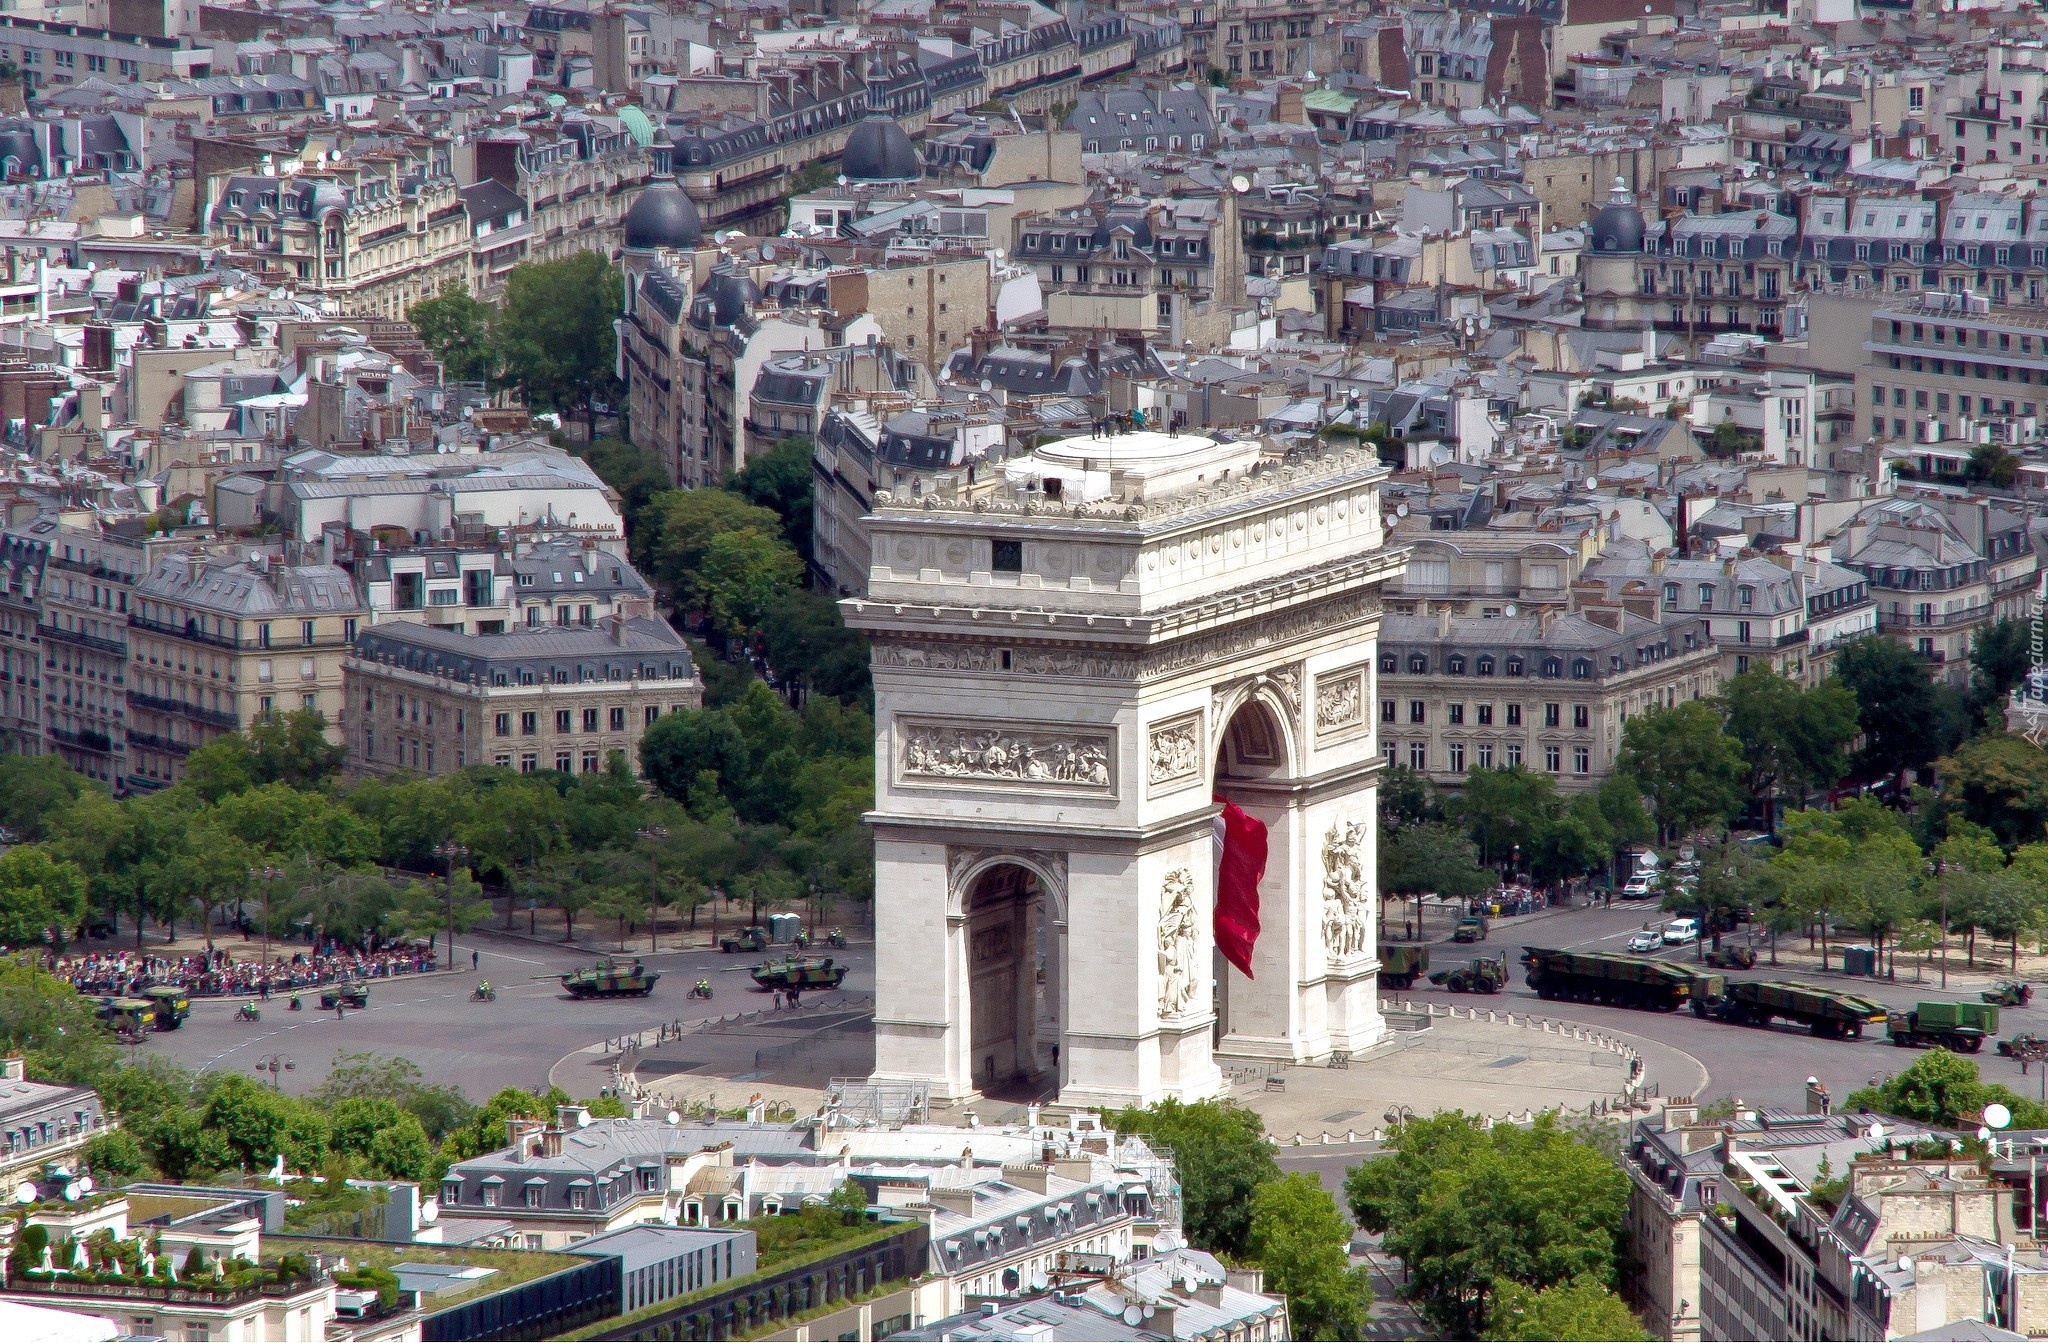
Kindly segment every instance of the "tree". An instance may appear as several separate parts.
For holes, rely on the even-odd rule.
[[[1749,771],[1738,742],[1722,733],[1718,717],[1705,702],[1696,700],[1643,712],[1629,719],[1623,730],[1616,770],[1630,776],[1650,802],[1651,811],[1664,836],[1674,840],[1709,824],[1722,825],[1739,813],[1744,799],[1743,783]]]
[[[1992,622],[1977,634],[1969,652],[1970,674],[1968,701],[1974,722],[1983,725],[1990,723],[1994,712],[2001,712],[2009,694],[2032,670],[2033,659],[2031,622],[2009,617]]]
[[[87,878],[75,863],[54,856],[40,846],[19,845],[0,854],[0,947],[21,948],[49,943],[60,947],[83,921],[86,905]]]
[[[1438,1331],[1453,1337],[1479,1338],[1494,1320],[1499,1292],[1515,1283],[1538,1290],[1582,1279],[1611,1286],[1620,1260],[1629,1184],[1620,1167],[1597,1149],[1561,1129],[1547,1113],[1527,1129],[1503,1124],[1483,1131],[1475,1118],[1454,1112],[1402,1124],[1386,1154],[1349,1171],[1345,1189],[1356,1222],[1383,1235],[1385,1248],[1406,1264],[1417,1309]]]
[[[445,378],[450,381],[484,383],[487,389],[498,371],[498,359],[492,327],[494,309],[473,297],[462,283],[452,280],[445,282],[436,297],[416,302],[405,314],[422,341],[442,361]]]
[[[655,577],[673,594],[678,604],[692,610],[706,610],[706,596],[699,577],[711,544],[721,536],[748,531],[769,538],[780,538],[781,520],[775,513],[724,490],[673,490],[657,497],[650,509],[655,535],[650,542]]]
[[[1598,1282],[1576,1281],[1536,1291],[1517,1284],[1506,1287],[1499,1296],[1492,1325],[1483,1337],[1489,1340],[1557,1341],[1645,1343],[1652,1337],[1616,1294]]]
[[[1383,835],[1379,844],[1378,869],[1382,894],[1401,896],[1434,894],[1447,898],[1471,898],[1491,888],[1494,874],[1477,864],[1475,846],[1459,827],[1445,823],[1404,826]]]
[[[464,1125],[449,1134],[442,1144],[443,1155],[450,1162],[465,1160],[503,1148],[506,1144],[506,1120],[516,1117],[554,1117],[556,1105],[570,1103],[568,1092],[553,1087],[544,1096],[516,1088],[504,1088],[486,1101]]]
[[[872,693],[870,647],[865,636],[846,627],[835,599],[818,591],[783,588],[769,597],[760,633],[766,658],[778,677],[814,692],[851,704],[867,703]]]
[[[1943,801],[1973,824],[1987,828],[2003,846],[2011,846],[2040,838],[2048,828],[2048,753],[2021,737],[2001,734],[1978,737],[1965,743],[1937,765]]]
[[[1615,832],[1602,811],[1598,796],[1581,793],[1540,828],[1528,857],[1530,870],[1539,881],[1558,882],[1605,866],[1616,847]]]
[[[1986,482],[2001,488],[2010,487],[2023,460],[1998,443],[1983,443],[1973,448],[1965,469],[1966,478],[1976,482]]]
[[[68,768],[58,756],[31,757],[9,754],[0,756],[0,830],[6,833],[0,843],[34,843],[49,837],[51,823],[83,793],[96,788],[85,776]]]
[[[1934,685],[1925,662],[1896,641],[1881,635],[1872,635],[1846,643],[1837,652],[1835,674],[1856,696],[1864,744],[1857,761],[1866,776],[1895,776],[1902,771],[1922,766],[1938,758],[1960,736],[1959,705]]]
[[[302,709],[283,714],[267,714],[259,717],[246,733],[219,737],[194,751],[187,759],[186,785],[202,800],[215,803],[227,795],[270,783],[282,783],[300,791],[320,791],[339,773],[346,749],[327,740],[325,717],[314,710]]]
[[[1720,698],[1728,734],[1739,743],[1748,768],[1747,792],[1764,800],[1781,788],[1803,801],[1809,791],[1836,783],[1848,766],[1847,750],[1858,732],[1858,705],[1852,692],[1834,678],[1809,689],[1761,664],[1731,679]]]
[[[1743,428],[1730,419],[1724,419],[1705,437],[1703,445],[1709,456],[1721,459],[1733,458],[1747,452],[1760,450],[1761,440],[1758,434]]]
[[[237,1072],[215,1077],[200,1111],[201,1126],[218,1133],[237,1164],[251,1173],[267,1170],[278,1156],[283,1155],[287,1170],[307,1172],[319,1170],[327,1151],[328,1125],[318,1108],[298,1098],[285,1096]]]
[[[1979,1124],[1985,1106],[2002,1102],[2011,1111],[2013,1128],[2030,1129],[2048,1126],[2048,1108],[2003,1086],[1981,1082],[1977,1064],[1939,1047],[1921,1055],[1912,1065],[1875,1086],[1857,1090],[1846,1099],[1848,1109],[1866,1109],[1943,1126]]]
[[[1857,798],[1835,812],[1795,811],[1783,817],[1784,846],[1770,861],[1781,907],[1796,912],[1803,926],[1819,933],[1823,970],[1828,967],[1830,929],[1835,923],[1859,924],[1869,919],[1873,892],[1910,891],[1923,870],[1919,850],[1895,815],[1868,798]],[[1886,926],[1905,917],[1905,908],[1888,906],[1882,922]]]
[[[1494,770],[1483,766],[1469,771],[1465,787],[1452,805],[1458,820],[1464,825],[1478,846],[1481,863],[1495,865],[1508,861],[1515,845],[1531,845],[1540,829],[1557,813],[1559,805],[1553,781],[1546,775],[1529,772],[1517,765]]]
[[[1260,1185],[1279,1178],[1279,1170],[1258,1114],[1230,1102],[1164,1100],[1152,1106],[1115,1111],[1106,1122],[1115,1132],[1140,1135],[1172,1154],[1182,1189],[1184,1228],[1192,1245],[1220,1254],[1240,1257],[1249,1251],[1253,1195]]]
[[[333,1102],[327,1108],[330,1121],[329,1151],[356,1159],[372,1177],[416,1182],[429,1185],[438,1181],[446,1166],[417,1116],[385,1097],[355,1096]]]
[[[859,1225],[865,1221],[869,1206],[868,1196],[863,1186],[850,1178],[841,1183],[827,1199],[826,1206],[839,1214],[843,1224],[850,1226]]]
[[[1313,1175],[1296,1172],[1259,1186],[1253,1197],[1247,1250],[1264,1270],[1266,1288],[1286,1296],[1293,1336],[1299,1339],[1355,1339],[1365,1337],[1366,1314],[1373,1300],[1367,1270],[1350,1268],[1348,1255],[1351,1227],[1334,1201]]]
[[[590,438],[595,438],[595,401],[616,396],[614,323],[622,310],[623,278],[601,252],[582,250],[558,260],[522,263],[508,277],[503,307],[495,329],[506,372],[520,386],[530,405],[566,413],[581,408],[589,418]]]
[[[751,640],[781,597],[796,590],[803,578],[803,562],[781,538],[742,530],[718,536],[710,542],[695,580],[704,608],[716,627],[731,639]]]
[[[1405,765],[1392,764],[1381,774],[1378,792],[1378,805],[1382,831],[1389,831],[1399,826],[1444,821],[1445,815],[1440,795],[1427,778]]]
[[[663,715],[643,733],[639,749],[643,776],[663,794],[687,804],[700,780],[708,775],[721,792],[740,789],[748,780],[749,755],[746,743],[728,710],[704,710],[691,713]]]
[[[418,1065],[402,1057],[379,1056],[366,1052],[341,1051],[336,1054],[327,1077],[309,1096],[315,1103],[332,1107],[350,1098],[388,1101],[417,1118],[427,1135],[436,1142],[471,1119],[477,1109],[453,1087],[426,1083]]]
[[[812,558],[813,492],[813,442],[809,437],[795,436],[781,440],[768,453],[753,455],[729,483],[729,489],[751,503],[774,511],[782,520],[783,538],[807,566]]]

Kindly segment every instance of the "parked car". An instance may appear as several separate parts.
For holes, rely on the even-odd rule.
[[[1635,953],[1655,952],[1661,948],[1662,942],[1660,934],[1655,929],[1644,929],[1633,934],[1626,942],[1626,950]]]
[[[1700,924],[1698,918],[1691,916],[1684,916],[1667,923],[1662,932],[1662,941],[1668,945],[1677,945],[1697,941],[1700,936]]]

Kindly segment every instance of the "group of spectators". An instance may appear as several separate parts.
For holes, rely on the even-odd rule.
[[[183,956],[158,956],[129,951],[99,951],[57,958],[53,971],[89,995],[130,995],[160,985],[178,986],[194,997],[261,996],[351,979],[381,978],[430,971],[437,967],[434,953],[429,947],[408,945],[362,948],[335,943],[264,962],[234,959],[225,949]]]

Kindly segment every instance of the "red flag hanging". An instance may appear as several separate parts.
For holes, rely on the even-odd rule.
[[[1216,819],[1216,836],[1218,848],[1214,929],[1217,946],[1226,959],[1248,977],[1252,977],[1252,952],[1261,929],[1259,887],[1268,859],[1268,827],[1234,804],[1219,798],[1222,808]]]

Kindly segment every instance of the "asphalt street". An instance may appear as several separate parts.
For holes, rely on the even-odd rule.
[[[321,1084],[338,1053],[350,1051],[409,1058],[430,1081],[456,1086],[477,1102],[508,1086],[543,1086],[551,1067],[564,1056],[598,1041],[670,1023],[763,1008],[771,1001],[742,971],[766,957],[762,953],[727,955],[703,948],[634,952],[662,976],[649,998],[573,1000],[558,985],[560,973],[598,959],[591,951],[480,931],[458,939],[459,972],[372,980],[370,1005],[341,1017],[317,1010],[317,991],[304,993],[302,1011],[290,1012],[282,996],[261,1004],[262,1021],[244,1024],[235,1018],[243,999],[195,999],[191,1016],[180,1030],[151,1035],[145,1048],[174,1057],[197,1069],[251,1071],[279,1054],[296,1065],[275,1075],[282,1089],[301,1093]],[[845,949],[813,948],[810,955],[831,955],[850,967],[845,989],[872,993],[872,946],[857,944]],[[496,1002],[472,1002],[470,996],[479,979],[489,979],[498,992]],[[687,995],[699,977],[711,980],[715,996],[709,1003]],[[468,969],[470,948],[480,951],[480,967]]]
[[[1817,1077],[1838,1101],[1859,1087],[1909,1066],[1919,1053],[1889,1044],[1881,1028],[1859,1040],[1824,1040],[1783,1022],[1768,1029],[1732,1026],[1684,1012],[1663,1013],[1584,1004],[1543,1002],[1526,986],[1519,960],[1524,945],[1622,952],[1627,938],[1648,920],[1659,926],[1671,917],[1648,904],[1551,911],[1493,922],[1488,942],[1475,946],[1451,944],[1445,919],[1444,937],[1430,948],[1433,970],[1459,964],[1476,954],[1508,955],[1509,990],[1493,998],[1452,994],[1419,981],[1414,989],[1393,996],[1416,1000],[1504,1007],[1637,1035],[1684,1051],[1706,1068],[1710,1079],[1701,1099],[1735,1096],[1754,1106],[1796,1108],[1803,1105],[1806,1078]],[[1787,979],[1860,994],[1899,1009],[1932,999],[1973,999],[1993,969],[1983,968],[1965,984],[1953,973],[1950,990],[1942,991],[1931,968],[1924,983],[1915,984],[1905,968],[1895,981],[1822,974],[1808,967],[1772,969],[1762,951],[1755,970],[1729,973],[1732,979]],[[1984,1077],[2033,1095],[2042,1094],[2041,1068],[2023,1077],[2019,1063],[1997,1056],[1989,1045],[1975,1059]],[[2002,1008],[2001,1036],[2028,1029],[2048,1034],[2048,995],[2027,1009]],[[1663,949],[1664,958],[1692,963],[1695,950],[1690,945]],[[1428,931],[1435,936],[1440,916],[1432,912]]]

